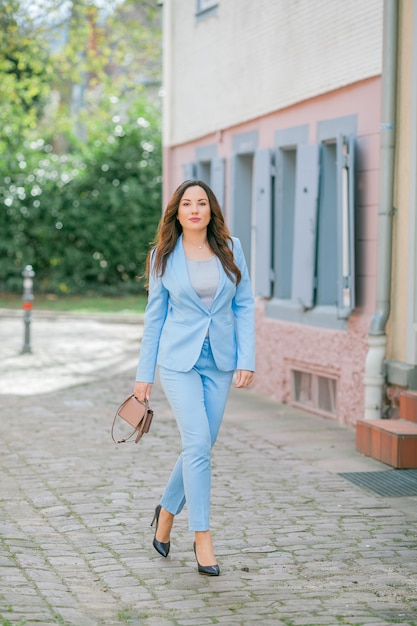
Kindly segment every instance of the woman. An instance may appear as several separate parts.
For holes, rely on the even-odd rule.
[[[218,577],[220,570],[216,561],[209,526],[211,465],[211,449],[215,442],[221,423],[233,376],[236,370],[235,387],[245,388],[252,382],[254,366],[254,303],[247,269],[240,242],[230,236],[219,205],[211,188],[202,181],[185,181],[175,191],[160,221],[155,246],[148,255],[146,272],[149,280],[149,294],[134,393],[139,400],[150,399],[156,364],[158,365],[161,384],[174,413],[182,440],[182,451],[174,467],[151,525],[157,522],[153,546],[165,558],[170,550],[170,534],[174,519],[187,501],[190,530],[195,532],[194,550],[199,573]]]

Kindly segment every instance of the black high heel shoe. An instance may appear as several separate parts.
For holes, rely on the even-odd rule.
[[[168,556],[170,548],[170,542],[166,542],[166,543],[156,540],[156,534],[158,529],[158,525],[161,509],[161,505],[158,505],[155,509],[154,516],[151,523],[151,527],[156,523],[155,535],[153,541],[153,545],[157,552],[161,555],[166,558]]]
[[[199,574],[203,574],[211,576],[219,576],[220,572],[220,569],[218,565],[206,566],[200,565],[197,558],[196,549],[196,544],[195,541],[193,545],[196,561],[197,561],[198,569]]]

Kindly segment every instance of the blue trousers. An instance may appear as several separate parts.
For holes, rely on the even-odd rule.
[[[208,337],[205,339],[199,358],[193,369],[187,372],[178,372],[159,366],[159,375],[163,389],[175,416],[181,437],[182,451],[174,467],[161,500],[161,506],[174,515],[180,513],[187,501],[189,521],[189,529],[193,531],[204,531],[209,529],[211,474],[211,450],[216,440],[222,420],[234,372],[225,372],[218,370],[215,364]]]

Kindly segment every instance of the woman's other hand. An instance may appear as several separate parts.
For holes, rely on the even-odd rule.
[[[134,386],[134,395],[137,399],[141,401],[150,400],[150,398],[152,387],[152,383],[143,382],[137,381]]]
[[[252,383],[254,374],[252,371],[244,370],[236,370],[235,385],[236,388],[243,388],[248,386]]]

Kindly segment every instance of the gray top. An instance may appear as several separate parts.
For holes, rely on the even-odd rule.
[[[219,270],[216,256],[212,256],[211,258],[201,261],[187,258],[187,263],[190,281],[193,288],[197,294],[208,308],[210,308],[217,290],[219,282]]]

